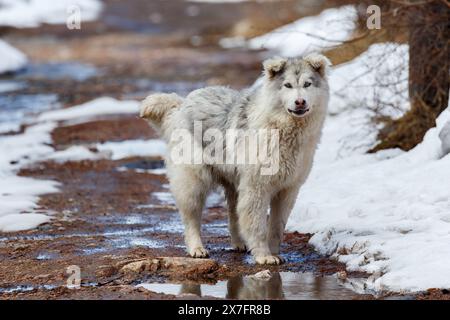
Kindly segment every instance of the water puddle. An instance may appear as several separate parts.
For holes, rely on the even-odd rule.
[[[268,299],[311,300],[321,299],[322,300],[344,300],[353,299],[359,297],[360,295],[340,284],[336,276],[317,276],[310,272],[301,273],[285,272],[273,273],[270,278],[260,278],[256,276],[238,276],[225,281],[220,281],[215,284],[201,284],[183,283],[179,284],[171,283],[143,283],[138,286],[154,292],[176,295],[189,294],[197,295],[201,297],[206,296],[229,299],[255,299],[259,300]]]
[[[0,96],[0,124],[5,123],[22,123],[23,119],[26,119],[26,113],[35,113],[45,111],[54,108],[58,106],[58,98],[56,94],[25,94],[11,95],[5,94]]]
[[[61,63],[54,63],[32,64],[28,65],[22,72],[18,74],[18,78],[36,79],[59,80],[70,79],[78,81],[84,81],[90,78],[99,74],[98,70],[94,66],[77,62],[63,62]]]

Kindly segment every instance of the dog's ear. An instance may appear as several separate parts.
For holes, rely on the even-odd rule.
[[[329,66],[331,66],[331,62],[328,58],[321,54],[316,53],[312,53],[304,57],[304,62],[305,61],[317,72],[323,77],[325,77],[327,73]]]
[[[270,79],[272,79],[283,72],[287,61],[286,59],[280,57],[276,57],[274,58],[268,59],[263,62],[263,66],[265,75]]]

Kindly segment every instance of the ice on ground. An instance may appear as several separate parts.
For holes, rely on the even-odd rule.
[[[37,119],[39,121],[59,121],[70,120],[80,118],[92,117],[104,115],[123,114],[138,114],[139,106],[139,102],[130,100],[128,101],[122,101],[107,97],[101,97],[77,106],[68,108],[50,111],[41,114]]]
[[[152,139],[148,140],[128,140],[117,142],[108,142],[100,144],[97,144],[97,150],[102,151],[111,152],[111,159],[116,160],[133,157],[150,157],[163,156],[166,151],[166,144],[164,141],[157,139]]]
[[[102,6],[101,2],[97,0],[60,0],[56,1],[52,0],[0,0],[0,25],[5,26],[9,26],[18,28],[37,27],[42,23],[55,24],[65,24],[71,15],[79,12],[83,22],[95,20],[101,12]]]
[[[1,55],[0,64],[0,74],[10,72],[16,71],[24,68],[27,63],[27,57],[22,52],[0,39],[0,57]],[[2,21],[1,16],[0,17],[0,21]]]
[[[302,188],[288,224],[288,230],[315,234],[310,241],[320,252],[332,255],[340,261],[346,264],[349,270],[365,271],[374,275],[365,282],[366,288],[376,291],[418,291],[434,287],[441,288],[450,287],[450,222],[450,155],[443,157],[439,135],[445,123],[450,120],[450,110],[446,109],[440,116],[437,122],[437,127],[429,130],[422,143],[409,152],[394,150],[381,151],[375,154],[365,154],[361,151],[355,151],[344,156],[336,154],[341,144],[340,139],[350,131],[352,118],[364,118],[364,113],[345,112],[327,119],[322,141],[317,152],[313,169],[307,182]]]
[[[350,38],[355,28],[355,23],[357,16],[357,12],[355,7],[351,5],[328,9],[316,16],[302,18],[293,23],[287,25],[274,30],[267,34],[249,40],[248,44],[251,49],[270,49],[275,51],[284,56],[297,56],[306,54],[315,51],[322,51],[327,48],[333,47],[338,45]]]

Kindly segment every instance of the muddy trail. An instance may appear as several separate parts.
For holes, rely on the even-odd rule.
[[[203,239],[211,259],[191,259],[186,256],[183,240],[183,227],[167,185],[162,158],[136,157],[118,160],[88,160],[59,163],[52,161],[41,162],[21,170],[20,175],[57,181],[61,192],[40,197],[38,212],[51,213],[55,219],[30,231],[0,233],[0,299],[197,299],[201,296],[210,298],[289,299],[365,299],[384,298],[352,291],[348,279],[364,278],[368,275],[346,272],[343,265],[317,253],[308,243],[311,234],[286,233],[281,252],[286,262],[279,266],[255,266],[249,254],[231,251],[226,210],[219,190],[210,196],[203,217]],[[102,96],[138,100],[155,91],[172,91],[183,94],[205,85],[228,84],[240,88],[250,85],[260,75],[260,64],[266,53],[242,50],[225,50],[215,45],[219,37],[227,35],[235,24],[251,12],[255,4],[195,5],[182,1],[153,1],[144,5],[142,1],[119,2],[106,0],[104,11],[98,21],[84,24],[79,31],[69,31],[63,26],[44,26],[32,29],[1,29],[3,36],[27,54],[33,64],[26,70],[0,79],[21,84],[17,89],[2,97],[2,104],[39,113],[39,106],[30,110],[25,106],[47,99],[53,107],[67,107]],[[74,145],[90,146],[100,142],[157,138],[156,133],[142,120],[134,116],[113,115],[93,118],[80,123],[63,123],[52,132],[53,146],[58,151]],[[67,287],[73,268],[80,268],[81,287],[75,290]],[[272,276],[267,279],[265,270],[270,270]]]

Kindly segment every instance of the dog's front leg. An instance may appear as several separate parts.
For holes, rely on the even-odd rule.
[[[280,264],[281,262],[280,258],[271,254],[268,243],[267,234],[267,212],[270,200],[270,196],[258,187],[252,188],[244,187],[239,192],[237,211],[239,215],[239,221],[240,231],[242,236],[246,242],[248,248],[251,252],[257,264]]]
[[[280,251],[280,247],[283,237],[284,230],[288,219],[296,200],[299,189],[297,186],[293,188],[284,189],[279,192],[272,198],[271,205],[271,210],[269,220],[269,247],[272,254],[278,255]]]

